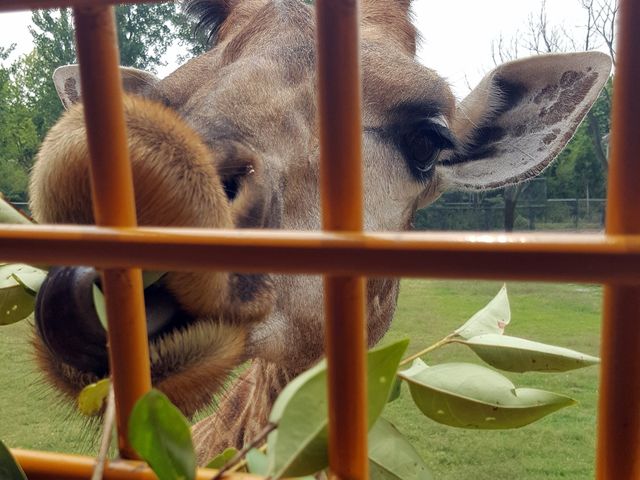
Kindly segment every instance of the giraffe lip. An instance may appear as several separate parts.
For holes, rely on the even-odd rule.
[[[99,376],[105,376],[108,372],[107,334],[98,317],[93,302],[93,285],[100,282],[98,273],[91,267],[54,267],[50,271],[36,298],[35,317],[36,333],[53,357],[84,372],[91,372]],[[145,290],[145,307],[149,341],[194,322],[194,318],[182,309],[176,300],[160,281]]]

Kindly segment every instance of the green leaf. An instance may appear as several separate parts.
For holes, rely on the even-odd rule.
[[[24,319],[33,313],[35,306],[35,294],[41,283],[46,275],[45,271],[22,264],[2,264],[0,267],[0,325],[6,325],[14,323]]]
[[[101,324],[105,330],[108,330],[108,323],[107,318],[105,298],[103,293],[98,286],[94,283],[92,287],[92,294],[94,306],[96,313]]]
[[[142,273],[143,283],[143,287],[146,288],[157,282],[159,280],[166,274],[166,272],[152,271],[143,271]]]
[[[398,366],[409,343],[408,338],[400,341],[376,348],[369,351],[367,357],[368,407],[368,419],[369,429],[373,426],[381,414],[389,399],[396,377]]]
[[[267,455],[256,449],[251,449],[248,453],[247,451],[246,459],[249,473],[262,476],[267,476],[268,472],[268,460]]]
[[[182,414],[169,400],[165,395],[156,390],[152,390],[138,400],[131,413],[128,430],[130,443],[136,451],[150,466],[160,480],[194,480],[196,471],[196,458],[188,422]]]
[[[207,468],[215,469],[219,469],[226,465],[238,452],[238,450],[232,447],[226,449],[221,453],[217,455],[207,464]]]
[[[327,426],[328,422],[327,409],[326,360],[294,379],[283,391],[275,403],[270,416],[270,422],[278,425],[277,429],[268,436],[269,473],[276,478],[283,476],[300,476],[313,474],[323,469],[328,465],[327,442]],[[373,425],[385,406],[395,377],[397,367],[408,344],[408,340],[404,340],[369,351],[367,358],[368,386],[368,404],[369,426]]]
[[[369,443],[369,453],[370,479],[377,480],[425,480],[433,478],[425,463],[418,453],[408,440],[397,430],[395,426],[383,418],[379,418],[371,430],[368,437]]]
[[[571,398],[550,392],[525,388],[516,389],[511,381],[497,372],[479,365],[460,363],[450,363],[419,369],[408,375],[406,371],[398,373],[409,385],[413,400],[420,410],[428,417],[437,422],[456,427],[476,429],[497,429],[518,428],[533,422],[557,410],[575,403]]]
[[[35,296],[38,292],[47,275],[47,271],[42,269],[23,264],[13,264],[14,270],[11,275],[18,283],[30,293]]]
[[[394,379],[394,382],[389,395],[388,403],[390,403],[396,400],[400,397],[401,393],[402,382],[400,378],[396,376]]]
[[[1,440],[0,443],[0,479],[5,480],[27,480],[26,475],[9,450]]]
[[[532,341],[516,337],[492,334],[484,334],[460,342],[471,348],[482,360],[494,367],[505,371],[518,372],[536,371],[543,372],[561,372],[591,366],[600,362],[599,358],[584,354],[573,350]]]
[[[15,207],[5,200],[4,200],[0,194],[0,224],[23,224],[30,225],[34,223],[20,213]]]
[[[83,388],[78,397],[78,408],[83,415],[92,416],[98,414],[102,409],[103,405],[109,394],[111,383],[110,378],[106,378],[91,384]]]
[[[468,339],[476,336],[490,333],[503,334],[505,327],[509,324],[511,317],[506,285],[503,285],[501,289],[495,297],[486,306],[471,317],[464,325],[457,329],[454,333],[461,337]]]
[[[103,293],[98,286],[94,283],[92,290],[93,301],[96,312],[101,324],[105,330],[108,330],[108,325],[105,299]],[[143,279],[143,287],[146,288],[155,283],[167,273],[165,272],[149,271],[145,271],[142,273]]]

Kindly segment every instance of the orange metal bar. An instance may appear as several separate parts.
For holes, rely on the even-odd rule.
[[[136,227],[136,218],[132,176],[129,162],[124,115],[114,12],[113,7],[75,7],[74,14],[78,54],[80,64],[84,111],[91,159],[91,179],[94,215],[98,225],[107,226]],[[118,442],[121,455],[127,458],[135,458],[135,453],[128,443],[127,435],[129,414],[138,398],[151,388],[148,347],[141,273],[139,269],[125,270],[118,269],[103,271],[103,285],[109,322],[108,339],[110,354],[110,367],[114,388],[117,417]]]
[[[11,449],[12,453],[27,475],[30,480],[89,480],[96,462],[96,458],[77,455],[15,449]],[[104,473],[104,480],[157,480],[157,476],[152,471],[144,462],[128,460],[118,460],[107,463]],[[218,471],[210,469],[198,469],[195,480],[211,480]],[[235,480],[245,480],[261,478],[250,474],[239,473],[226,475],[223,477]]]
[[[617,283],[605,285],[604,299],[601,355],[602,359],[599,404],[597,467],[597,479],[640,479],[640,281],[632,286],[623,286]],[[640,96],[637,91],[640,78],[640,31],[637,26],[640,15],[640,1],[622,0],[620,4],[620,15],[617,68],[615,77],[608,190],[607,221],[607,232],[611,234],[625,234],[636,235],[640,233],[640,107]]]
[[[633,284],[640,282],[640,235],[627,236],[535,234],[439,233],[330,233],[252,230],[132,229],[119,229],[73,226],[3,226],[0,236],[0,261],[40,264],[95,265],[102,268],[135,267],[164,271],[184,270],[188,271],[219,270],[229,271],[348,275],[356,271],[368,276],[390,276],[498,279],[593,282],[619,282]]]
[[[318,102],[320,125],[321,189],[323,229],[330,231],[360,232],[363,225],[362,192],[362,160],[361,91],[359,45],[359,12],[357,0],[316,0],[318,75]],[[324,282],[325,312],[325,344],[328,366],[329,450],[330,469],[332,476],[343,479],[368,479],[366,373],[366,325],[364,301],[364,278],[352,276],[326,276]]]
[[[74,7],[90,7],[114,5],[125,3],[130,4],[139,3],[154,3],[167,2],[172,0],[128,0],[124,2],[121,0],[0,0],[0,12],[35,9],[55,8]]]

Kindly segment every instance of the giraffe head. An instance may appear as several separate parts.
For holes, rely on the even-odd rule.
[[[125,105],[139,223],[154,226],[312,230],[320,228],[314,27],[314,8],[299,0],[193,0],[186,3],[212,37],[212,48],[163,79],[132,69],[121,69],[127,94]],[[601,53],[550,55],[512,62],[494,69],[462,102],[457,102],[445,80],[415,60],[416,32],[409,19],[409,1],[362,0],[363,144],[364,148],[365,228],[370,231],[407,229],[417,208],[429,204],[447,189],[489,189],[524,181],[540,173],[556,156],[575,131],[610,74],[610,59]],[[168,272],[147,296],[153,382],[187,413],[193,413],[210,399],[233,368],[248,358],[260,358],[295,373],[318,361],[323,352],[322,289],[318,277],[215,272]],[[40,363],[50,380],[68,394],[74,394],[86,384],[108,374],[105,335],[91,311],[90,286],[95,278],[92,269],[53,269],[38,299],[36,346]],[[39,223],[92,223],[86,139],[77,66],[67,66],[56,71],[55,82],[67,111],[45,139],[31,178],[31,209]],[[377,342],[387,329],[394,312],[398,286],[396,280],[370,279],[368,283],[369,343]]]

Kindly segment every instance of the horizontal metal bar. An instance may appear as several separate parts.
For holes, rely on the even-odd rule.
[[[96,458],[84,456],[17,449],[11,449],[12,453],[23,469],[30,480],[89,480],[96,462]],[[157,476],[152,471],[144,462],[128,460],[117,460],[106,463],[103,479],[108,480],[157,480]],[[197,480],[211,480],[218,471],[210,469],[198,469],[196,477]],[[225,475],[225,478],[236,480],[247,480],[261,478],[250,474],[240,473]]]
[[[4,12],[22,10],[58,8],[73,7],[87,7],[125,4],[144,3],[154,3],[169,2],[173,0],[0,0],[0,12]]]
[[[535,234],[439,233],[334,233],[252,230],[212,230],[147,228],[123,229],[86,226],[11,226],[0,231],[0,261],[22,262],[40,264],[91,265],[101,268],[139,267],[157,270],[218,270],[225,271],[347,275],[356,272],[366,276],[391,276],[520,280],[640,283],[640,235],[627,236]]]

